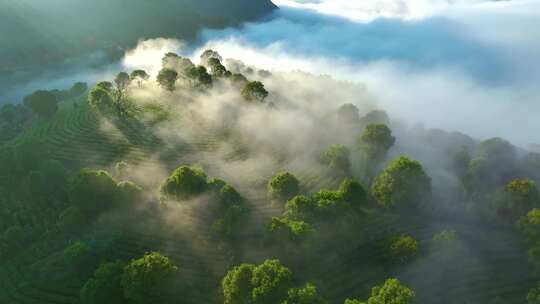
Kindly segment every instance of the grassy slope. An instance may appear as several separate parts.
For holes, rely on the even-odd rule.
[[[389,276],[396,276],[416,289],[422,303],[490,303],[498,296],[505,303],[522,303],[528,288],[534,284],[536,278],[531,276],[524,249],[513,232],[508,230],[497,230],[464,224],[446,222],[427,224],[416,216],[395,216],[375,213],[367,219],[358,234],[366,239],[362,246],[340,253],[340,259],[336,261],[334,253],[340,248],[325,248],[313,262],[315,266],[292,270],[304,279],[316,280],[332,303],[341,303],[347,297],[365,297],[372,286],[379,283]],[[113,140],[102,132],[97,118],[85,104],[75,107],[69,102],[63,104],[58,114],[50,122],[41,122],[35,125],[16,140],[20,142],[32,138],[39,138],[49,144],[55,158],[71,164],[73,168],[88,166],[106,167],[121,159],[143,163],[159,144],[157,139],[141,135],[140,130],[127,127],[112,136],[121,140]],[[151,250],[160,250],[171,257],[182,269],[187,280],[203,287],[193,301],[197,303],[217,303],[219,280],[229,264],[227,250],[219,250],[207,234],[195,230],[183,232],[189,239],[162,233],[141,230],[115,235],[97,229],[88,234],[88,241],[107,249],[112,258],[130,259]],[[37,244],[20,255],[15,261],[0,263],[0,303],[77,303],[78,292],[84,280],[68,270],[62,262],[61,252],[65,244],[59,241],[42,248]],[[445,268],[441,275],[437,274],[433,263],[425,260],[397,269],[384,269],[376,261],[384,249],[379,245],[389,232],[411,235],[418,239],[422,248],[426,249],[434,232],[444,228],[456,229],[464,242],[465,254],[451,267]],[[262,225],[278,211],[269,205],[263,189],[238,188],[256,207],[254,213],[254,225]],[[323,174],[307,170],[299,173],[306,188],[313,190],[325,187],[334,187],[338,181]],[[212,153],[220,138],[209,133],[207,138],[200,138],[190,144],[185,153],[194,152],[204,153],[208,165],[212,165]],[[256,262],[268,257],[263,254],[249,256],[248,261]]]

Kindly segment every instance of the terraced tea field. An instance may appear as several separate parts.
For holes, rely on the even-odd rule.
[[[366,215],[358,231],[359,245],[351,248],[322,248],[304,269],[291,269],[304,279],[315,281],[332,304],[341,304],[346,297],[366,298],[371,287],[390,277],[396,277],[416,290],[419,302],[427,304],[523,303],[528,290],[540,278],[533,275],[527,260],[526,250],[514,231],[509,228],[489,228],[469,223],[454,222],[444,219],[428,225],[419,216],[386,214],[376,211]],[[160,147],[160,139],[140,125],[120,123],[115,126],[105,126],[83,101],[79,105],[63,104],[59,112],[51,121],[38,123],[16,139],[17,143],[38,138],[47,144],[53,157],[74,168],[87,167],[112,168],[115,162],[122,160],[134,164],[151,166]],[[184,217],[183,230],[178,233],[165,233],[133,228],[118,234],[97,230],[89,232],[82,238],[107,251],[109,258],[127,260],[138,257],[149,251],[158,250],[179,265],[183,277],[198,289],[190,303],[217,303],[221,301],[219,287],[220,279],[239,257],[234,255],[234,250],[218,244],[208,231],[196,229],[196,218]],[[0,263],[0,303],[19,304],[73,304],[79,302],[79,291],[86,278],[67,272],[61,258],[65,240],[42,246],[38,243],[11,260]],[[221,137],[209,130],[205,134],[185,143],[185,149],[178,149],[165,166],[172,168],[181,163],[201,163],[211,175],[232,181],[233,172],[221,169],[223,162],[243,161],[248,154],[232,151],[225,156],[219,150]],[[385,249],[383,245],[389,234],[411,235],[419,241],[422,258],[409,265],[391,269],[383,268],[378,262]],[[281,207],[270,204],[264,185],[240,185],[234,185],[247,200],[251,207],[250,227],[255,231],[263,229],[271,217],[281,213]],[[463,250],[457,259],[446,265],[430,258],[429,244],[433,234],[443,229],[456,229],[463,245]],[[306,168],[295,173],[300,178],[303,189],[313,192],[323,188],[336,188],[340,180],[316,168]],[[241,255],[248,262],[258,262],[269,257],[262,253],[248,253]],[[247,231],[240,236],[246,237],[246,243],[257,244],[258,240],[250,240],[251,232]],[[39,269],[47,269],[47,273],[40,273]]]

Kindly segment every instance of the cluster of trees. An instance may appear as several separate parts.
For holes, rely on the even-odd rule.
[[[286,202],[283,216],[279,217],[273,217],[268,227],[268,231],[274,239],[298,242],[315,231],[317,225],[334,221],[339,218],[356,216],[360,213],[362,208],[367,206],[367,194],[362,185],[354,180],[348,179],[344,179],[338,190],[321,190],[311,196],[297,195]],[[298,193],[297,179],[290,173],[280,173],[273,178],[269,183],[269,188],[271,194],[280,193],[282,198],[292,196]],[[277,184],[276,181],[283,181]]]
[[[105,116],[111,116],[113,115],[120,119],[125,119],[131,116],[135,110],[133,104],[129,98],[129,88],[133,80],[137,80],[140,85],[145,78],[148,79],[145,72],[141,70],[132,71],[132,76],[125,72],[118,73],[113,82],[104,81],[100,82],[92,88],[88,96],[88,102],[98,112]]]
[[[266,260],[261,265],[247,264],[242,264],[231,269],[222,280],[222,287],[225,304],[237,304],[241,303],[248,304],[326,304],[327,302],[313,283],[297,284],[292,272],[286,267],[281,264],[279,260]],[[382,286],[377,286],[372,289],[371,295],[366,302],[353,299],[348,299],[343,304],[411,304],[415,297],[415,292],[409,288],[403,285],[396,279],[387,279]]]
[[[217,178],[209,179],[206,174],[202,169],[188,166],[181,166],[172,172],[172,173],[162,184],[160,188],[160,198],[162,202],[166,202],[173,201],[181,203],[198,203],[196,199],[206,194],[210,199],[210,204],[207,209],[212,225],[213,232],[222,237],[230,237],[236,233],[242,226],[247,214],[248,210],[244,200],[234,187],[222,180]]]
[[[406,286],[402,285],[399,280],[395,279],[388,279],[380,286],[373,287],[371,294],[367,301],[363,301],[352,299],[347,299],[344,304],[406,304],[413,303],[416,296],[416,293],[411,289]]]
[[[116,209],[123,209],[128,210],[144,202],[145,197],[141,187],[132,182],[126,181],[119,182],[115,179],[107,172],[103,170],[88,169],[84,168],[70,179],[68,196],[71,206],[62,212],[61,217],[61,226],[66,227],[67,231],[77,231],[87,223],[98,217],[102,213]]]
[[[48,234],[57,230],[57,221],[59,213],[67,204],[67,190],[68,186],[66,170],[60,162],[51,159],[47,146],[41,142],[33,140],[28,140],[16,145],[0,147],[0,202],[0,240],[0,256],[7,259],[22,248]]]
[[[271,199],[281,203],[285,202],[300,193],[300,183],[298,179],[294,175],[289,172],[280,172],[270,179],[267,185],[268,195]]]
[[[428,198],[431,192],[431,179],[424,171],[421,164],[417,161],[401,156],[391,162],[375,179],[372,186],[372,194],[376,199],[379,204],[385,208],[413,209]]]
[[[322,154],[321,157],[321,162],[327,166],[333,173],[339,176],[347,177],[351,175],[351,170],[350,151],[346,146],[338,144],[329,146]]]
[[[178,268],[168,257],[164,256],[158,252],[152,252],[146,254],[140,258],[131,260],[127,264],[121,261],[110,262],[101,264],[95,271],[93,276],[85,283],[80,292],[80,301],[84,304],[106,304],[133,303],[137,304],[154,303],[164,303],[170,300],[170,296],[177,286],[177,280]]]
[[[166,91],[173,92],[177,89],[177,80],[183,80],[190,90],[203,90],[210,89],[216,81],[226,80],[235,87],[239,87],[242,95],[246,101],[254,101],[263,102],[269,95],[262,82],[256,81],[250,81],[242,74],[230,72],[222,63],[223,58],[216,52],[212,50],[206,50],[200,55],[201,65],[196,65],[189,59],[172,52],[166,53],[162,60],[162,68],[156,77],[156,83]],[[98,112],[106,116],[115,116],[120,119],[125,119],[133,115],[137,110],[129,96],[129,89],[133,82],[140,88],[150,77],[147,72],[139,69],[133,71],[129,74],[121,71],[115,78],[113,82],[103,81],[93,87],[88,96],[88,102]],[[48,111],[56,111],[48,107]],[[40,105],[45,103],[40,101]],[[44,100],[43,96],[39,97]]]
[[[286,267],[281,264],[279,260],[266,260],[261,265],[247,264],[243,264],[235,267],[227,273],[222,282],[222,287],[224,298],[224,304],[236,304],[240,303],[251,304],[268,304],[272,303],[283,304],[303,303],[310,304],[322,304],[326,302],[319,294],[315,285],[308,283],[299,287],[295,287],[293,283],[294,281],[292,272]]]
[[[165,89],[172,92],[176,89],[176,80],[182,79],[189,83],[191,87],[203,89],[211,88],[215,81],[224,80],[228,80],[235,86],[240,87],[242,96],[248,101],[256,101],[263,102],[269,94],[262,83],[258,81],[249,81],[243,74],[230,72],[222,63],[223,59],[215,50],[204,50],[200,57],[201,65],[197,66],[187,58],[181,57],[174,53],[167,53],[162,61],[162,65],[163,69],[159,72],[157,79],[158,83]]]
[[[518,229],[522,234],[529,249],[528,252],[529,260],[534,266],[537,272],[540,269],[540,196],[538,190],[534,181],[526,179],[524,180],[514,180],[508,183],[504,189],[504,194],[505,210],[509,211],[504,216],[509,216],[514,219],[518,218],[516,225]],[[527,300],[529,304],[535,304],[540,303],[540,284],[530,290],[527,296]]]
[[[395,237],[391,238],[388,244],[387,248],[385,252],[387,261],[391,263],[401,264],[405,264],[413,260],[418,256],[419,252],[419,248],[418,241],[410,236],[402,235]]]

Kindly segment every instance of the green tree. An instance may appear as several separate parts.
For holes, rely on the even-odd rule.
[[[286,217],[273,217],[268,227],[268,231],[274,239],[281,240],[296,242],[301,242],[308,236],[314,232],[314,230],[311,225],[301,220],[293,220]]]
[[[414,207],[427,198],[431,192],[431,179],[424,171],[421,164],[417,161],[401,156],[390,163],[388,166],[375,180],[372,187],[372,193],[380,205],[388,208],[392,208],[396,207],[401,208]]]
[[[116,206],[119,198],[119,193],[117,183],[106,171],[87,169],[82,169],[70,180],[69,198],[72,203],[80,208],[86,215],[95,216],[100,213]]]
[[[119,118],[123,118],[127,117],[129,109],[128,90],[129,86],[131,83],[131,79],[129,75],[125,72],[121,72],[117,74],[114,80],[115,86],[115,90],[112,95],[113,96],[116,113]]]
[[[121,280],[125,265],[120,260],[115,262],[102,264],[94,271],[94,276],[85,283],[80,292],[80,300],[81,304],[120,304],[126,302],[121,284]]]
[[[276,200],[285,202],[300,193],[300,183],[296,177],[292,174],[288,172],[281,172],[277,174],[268,182],[267,187],[270,198]]]
[[[227,69],[222,65],[221,61],[217,58],[210,58],[208,61],[208,66],[210,67],[212,75],[214,75],[216,77],[224,77],[229,74],[228,73]]]
[[[528,255],[529,261],[533,264],[537,271],[539,271],[540,269],[540,240],[537,240],[534,244],[528,251]]]
[[[173,69],[175,68],[177,61],[180,57],[178,54],[171,52],[167,52],[162,59],[162,68]]]
[[[540,284],[536,284],[538,285],[530,289],[527,295],[527,304],[540,304]]]
[[[150,74],[149,76],[146,71],[142,70],[138,69],[140,70],[135,70],[130,74],[130,78],[132,81],[136,81],[138,85],[138,87],[142,87],[142,83],[150,78]]]
[[[313,218],[316,214],[317,204],[317,200],[308,197],[303,195],[299,195],[286,202],[285,207],[285,214],[288,219],[303,220],[309,220]],[[277,221],[276,224],[280,224]]]
[[[339,192],[341,197],[344,201],[348,203],[354,208],[364,207],[367,206],[368,200],[367,192],[362,185],[358,182],[352,179],[347,178],[342,181],[339,188]]]
[[[379,110],[374,110],[369,112],[361,119],[363,124],[364,125],[379,124],[383,124],[387,125],[390,123],[390,119],[388,115],[385,111]]]
[[[57,100],[56,96],[52,93],[48,91],[43,90],[39,90],[25,97],[23,101],[24,105],[29,108],[41,117],[46,118],[50,118],[56,113],[58,109]]]
[[[200,55],[201,63],[205,65],[209,65],[208,64],[211,59],[216,59],[221,62],[223,59],[221,55],[216,51],[209,49],[207,49]]]
[[[351,165],[350,160],[350,152],[345,146],[341,145],[332,145],[323,153],[321,159],[323,163],[329,166],[329,168],[340,175],[348,176],[350,173],[350,169]]]
[[[469,154],[466,149],[462,148],[455,154],[454,155],[452,159],[452,168],[457,177],[458,177],[463,180],[467,172],[469,164],[470,164],[471,160],[471,158]]]
[[[299,288],[293,288],[289,289],[287,299],[281,304],[325,304],[327,303],[321,295],[319,294],[316,286],[310,283],[308,283],[303,286]]]
[[[70,90],[70,96],[75,97],[81,96],[82,95],[88,90],[88,86],[87,83],[83,82],[77,82],[75,83],[74,83]]]
[[[517,225],[519,229],[525,237],[528,243],[534,243],[540,239],[540,209],[535,209],[530,210],[525,216],[523,216],[518,220]]]
[[[347,103],[349,104],[342,104],[338,110],[338,118],[339,122],[344,123],[349,125],[356,124],[360,121],[359,109],[353,104]]]
[[[486,159],[491,163],[498,164],[505,163],[507,166],[515,162],[517,153],[515,148],[512,144],[505,140],[500,138],[492,138],[481,142],[478,146],[476,152],[476,157],[482,157]]]
[[[90,92],[88,96],[88,103],[96,110],[100,113],[104,115],[108,115],[113,113],[114,109],[114,102],[112,97],[111,92],[102,86],[96,85]]]
[[[392,131],[386,125],[382,124],[371,124],[366,127],[361,135],[359,139],[359,143],[360,147],[364,152],[369,160],[379,163],[385,159],[388,151],[395,143],[395,137],[392,136]]]
[[[241,93],[245,100],[250,101],[256,101],[263,102],[269,94],[267,90],[265,89],[264,84],[258,81],[254,81],[252,82],[248,82],[244,87],[241,92]]]
[[[158,73],[157,80],[158,84],[165,89],[171,92],[175,91],[175,85],[176,81],[178,78],[178,74],[175,70],[171,69],[164,68]]]
[[[207,176],[202,169],[185,166],[181,166],[174,171],[163,183],[160,188],[160,191],[162,199],[185,200],[197,195],[201,194],[207,190]]]
[[[253,286],[252,295],[255,304],[266,304],[279,303],[286,298],[287,294],[292,282],[292,272],[281,264],[278,260],[266,260],[264,263],[254,268],[253,272],[252,281]]]
[[[224,296],[224,304],[253,304],[252,294],[253,284],[252,285],[253,273],[256,266],[251,264],[243,264],[233,268],[233,269],[228,272],[222,281],[222,288]]]
[[[209,88],[211,87],[213,82],[212,78],[210,74],[208,74],[207,69],[203,66],[195,66],[188,68],[186,71],[186,77],[190,80],[191,80],[193,86],[196,87]]]
[[[516,148],[508,142],[500,138],[493,138],[481,142],[476,149],[475,154],[470,163],[464,180],[466,189],[469,195],[474,198],[490,196],[494,190],[498,189],[506,184],[508,180],[513,178],[517,173]]]
[[[282,265],[278,260],[267,260],[259,265],[245,264],[235,267],[227,273],[222,282],[222,287],[225,300],[224,304],[273,304],[280,303],[286,299],[292,283],[292,274],[290,270]]]
[[[134,303],[142,304],[151,303],[158,303],[162,302],[172,287],[171,284],[179,269],[166,257],[157,252],[145,254],[142,258],[132,260],[125,268],[121,280],[121,285],[123,288],[125,297]]]
[[[242,88],[250,81],[242,74],[238,73],[235,73],[231,75],[230,80],[235,86]]]
[[[527,179],[517,179],[511,181],[506,185],[504,190],[508,197],[509,207],[513,215],[521,216],[525,214],[534,207],[538,207],[540,200],[540,195],[538,190],[534,181]]]
[[[401,264],[409,262],[418,256],[418,243],[413,237],[409,236],[400,236],[392,239],[390,242],[388,250],[388,254],[391,261]]]
[[[114,80],[115,85],[117,90],[121,92],[123,92],[128,88],[132,81],[129,74],[125,72],[121,72],[119,73],[118,73]]]
[[[415,292],[407,287],[402,285],[397,279],[389,279],[381,286],[377,286],[372,289],[371,295],[366,302],[362,302],[358,300],[353,300],[349,299],[345,301],[345,304],[408,304],[412,303],[415,297]]]
[[[97,82],[96,86],[110,93],[112,93],[114,89],[113,83],[112,83],[108,81],[102,81],[98,83]]]

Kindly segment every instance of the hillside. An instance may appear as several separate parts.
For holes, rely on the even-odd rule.
[[[14,138],[6,139],[0,147],[0,260],[0,303],[82,303],[277,303],[342,304],[348,298],[366,299],[372,287],[394,277],[415,291],[416,302],[380,302],[385,303],[521,303],[539,278],[533,267],[540,266],[537,255],[538,222],[535,217],[540,200],[535,183],[540,182],[540,154],[523,152],[499,137],[481,141],[460,133],[409,127],[377,108],[364,86],[300,72],[269,72],[244,65],[241,61],[223,59],[216,52],[206,51],[197,66],[192,60],[168,53],[162,60],[162,69],[157,79],[120,73],[111,83],[106,79],[87,92],[72,90],[70,97],[52,106],[52,114],[28,102],[17,108],[4,108],[0,119],[14,121],[18,110],[25,123]],[[235,302],[222,283],[242,263],[272,263],[270,259],[277,259],[291,271],[291,280],[283,283],[290,293],[277,293],[278,301]],[[115,263],[135,265],[150,252],[158,253],[179,269],[164,283],[166,297],[155,300],[152,293],[140,295],[128,292],[129,283],[137,284],[137,279],[101,278],[98,269]],[[305,281],[317,286],[315,300],[304,302],[281,302]],[[32,94],[44,103],[46,93]],[[105,287],[92,284],[105,279]],[[28,108],[37,113],[28,119]]]

